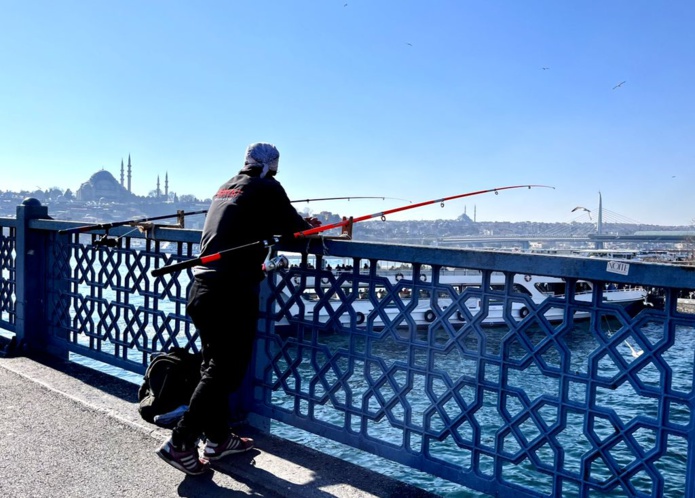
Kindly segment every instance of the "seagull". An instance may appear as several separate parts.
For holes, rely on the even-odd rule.
[[[589,216],[589,219],[592,220],[591,213],[591,211],[590,210],[586,208],[581,206],[578,206],[571,210],[574,212],[578,210],[582,210],[587,212]]]
[[[623,81],[613,87],[613,91],[614,90],[621,87],[626,81]]]
[[[551,69],[548,67],[543,67],[540,69],[545,70]]]

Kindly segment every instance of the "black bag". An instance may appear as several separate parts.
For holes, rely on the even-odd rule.
[[[138,392],[139,406],[138,410],[142,418],[149,422],[166,427],[174,425],[177,418],[168,417],[160,423],[155,417],[173,412],[183,405],[188,405],[192,394],[200,379],[201,375],[200,371],[202,359],[201,353],[191,353],[182,348],[176,347],[171,349],[166,353],[161,353],[152,358],[143,378],[143,382]]]

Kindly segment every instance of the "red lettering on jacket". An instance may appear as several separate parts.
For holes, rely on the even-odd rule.
[[[238,196],[242,193],[242,190],[237,188],[233,188],[235,189],[221,189],[216,193],[215,198],[216,199],[225,199],[234,198]]]

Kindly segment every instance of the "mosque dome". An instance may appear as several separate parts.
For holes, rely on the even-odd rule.
[[[118,182],[110,172],[102,169],[92,175],[88,181],[83,183],[77,191],[76,194],[77,199],[83,201],[96,201],[119,202],[123,202],[131,200],[134,196],[122,185]]]
[[[100,170],[92,175],[88,181],[92,183],[101,182],[114,183],[118,183],[111,173],[105,170]]]

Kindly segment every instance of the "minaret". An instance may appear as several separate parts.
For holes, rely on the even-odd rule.
[[[602,235],[602,226],[603,222],[602,219],[602,198],[600,190],[599,193],[598,213],[597,226],[597,230],[596,234],[599,236]],[[604,249],[604,242],[600,240],[596,242],[595,247],[597,249]]]
[[[598,213],[597,230],[597,234],[600,235],[602,234],[602,223],[603,225],[602,218],[602,198],[600,190],[598,193],[599,195]]]
[[[157,178],[156,191],[156,198],[159,199],[161,195],[160,184],[160,178],[158,174]]]
[[[167,199],[168,199],[168,172],[166,172],[165,175],[165,189],[164,194]]]
[[[127,179],[127,188],[128,192],[132,193],[131,188],[131,176],[132,178],[131,171],[132,171],[131,166],[131,162],[130,153],[128,159]]]
[[[121,186],[124,186],[124,165],[123,158],[121,162],[120,177],[120,182]]]

